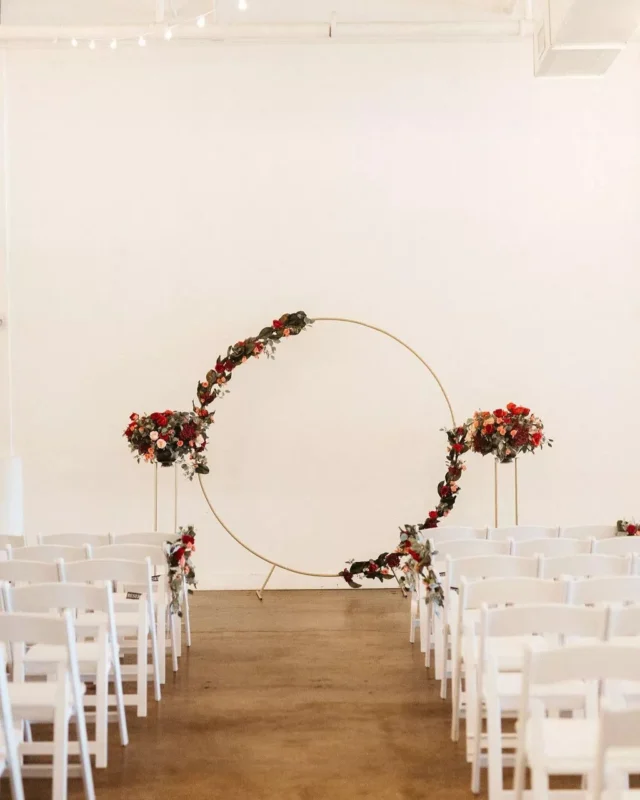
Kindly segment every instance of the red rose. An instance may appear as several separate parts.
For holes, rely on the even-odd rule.
[[[494,432],[495,428],[494,424],[489,424],[484,427],[483,432],[486,434],[491,434]]]
[[[173,413],[173,411],[171,410],[165,410],[164,414],[168,416],[171,416]]]
[[[400,555],[397,553],[392,553],[387,556],[386,561],[389,567],[394,568],[398,567],[400,563]]]
[[[150,419],[155,422],[159,419],[161,415],[157,412],[155,412],[150,415]]]
[[[188,534],[184,534],[182,537],[182,543],[186,545],[190,545],[194,544],[195,540],[194,536]]]
[[[508,411],[512,412],[510,413],[515,413],[517,407],[514,403],[510,402],[511,403],[508,403],[506,407]]]
[[[628,535],[632,536],[636,534],[638,529],[636,525],[632,524],[628,525],[626,530]]]
[[[167,425],[168,421],[167,417],[163,414],[159,414],[156,420],[155,420],[158,426],[160,427],[164,427]]]
[[[501,418],[504,417],[506,412],[502,409],[496,409],[493,413],[495,417]]]
[[[178,561],[183,557],[185,552],[185,548],[184,547],[180,547],[174,552],[173,557],[176,561]]]
[[[456,433],[459,435],[463,435],[465,431],[464,427],[461,426],[457,428]]]
[[[433,520],[438,518],[438,512],[434,510],[429,512],[429,518]]]
[[[530,409],[526,407],[521,407],[521,413],[526,416],[528,416],[530,413]]]
[[[407,548],[406,553],[411,556],[414,560],[420,562],[421,560],[420,556],[413,550],[409,548]]]
[[[226,370],[226,366],[225,362],[218,361],[215,366],[215,371],[220,374],[224,373]]]
[[[455,452],[460,453],[462,452],[464,448],[462,444],[457,443],[455,444],[454,444],[452,449],[455,451]]]
[[[531,437],[531,443],[532,443],[534,447],[538,447],[540,445],[542,438],[542,434],[539,432],[535,432]]]
[[[282,328],[283,327],[283,323],[276,319],[277,320],[273,320],[273,328],[277,330]]]

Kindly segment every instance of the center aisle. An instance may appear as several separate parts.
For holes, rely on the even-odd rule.
[[[360,798],[379,800],[468,800],[472,797],[463,749],[449,740],[450,706],[438,698],[438,684],[427,679],[418,645],[407,644],[408,603],[395,590],[267,591],[262,605],[253,592],[197,592],[192,599],[193,647],[183,656],[177,676],[169,671],[159,707],[150,696],[147,720],[130,715],[130,745],[125,751],[118,746],[116,735],[110,735],[109,770],[94,770],[98,800],[169,800],[197,800],[255,798],[279,800],[334,800]],[[49,798],[49,782],[28,782],[27,798]],[[81,782],[72,780],[70,798],[82,798]]]

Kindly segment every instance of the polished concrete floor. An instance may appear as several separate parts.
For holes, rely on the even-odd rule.
[[[469,771],[461,748],[449,739],[449,705],[440,700],[434,680],[429,681],[418,648],[408,645],[408,602],[395,590],[266,592],[263,604],[250,592],[197,592],[192,604],[193,646],[181,660],[179,673],[169,674],[160,705],[150,699],[148,718],[138,720],[129,709],[130,746],[119,748],[116,728],[112,728],[108,769],[94,772],[98,800],[166,800],[194,800],[254,798],[269,800],[332,800],[366,798],[377,800],[470,800]],[[50,798],[50,782],[26,781],[27,800]],[[70,782],[70,799],[83,797],[81,780]]]

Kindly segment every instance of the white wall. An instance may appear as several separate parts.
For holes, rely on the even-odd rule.
[[[222,349],[288,310],[358,318],[387,328],[414,346],[439,373],[459,416],[514,400],[538,411],[557,443],[553,450],[521,460],[522,523],[608,522],[635,512],[640,475],[634,438],[638,383],[640,123],[636,54],[621,60],[603,81],[545,81],[532,79],[530,42],[519,45],[425,45],[152,47],[112,53],[64,50],[8,53],[7,81],[10,160],[10,234],[14,431],[16,451],[24,460],[27,531],[141,529],[151,523],[152,469],[133,462],[120,435],[130,412],[189,406],[197,383]],[[318,323],[316,329],[282,345],[276,363],[251,363],[235,375],[230,396],[219,403],[207,485],[221,515],[252,547],[306,570],[338,571],[346,558],[368,556],[395,544],[397,524],[421,520],[432,505],[443,467],[446,407],[432,380],[408,354],[373,332]],[[237,547],[213,521],[195,484],[180,483],[180,522],[198,525],[201,586],[257,586],[267,567]],[[452,523],[490,523],[492,463],[472,456]],[[171,475],[162,473],[163,519],[170,524]],[[322,582],[275,575],[273,585],[319,586]]]

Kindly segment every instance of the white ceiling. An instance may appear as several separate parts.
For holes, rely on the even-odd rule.
[[[216,0],[216,16],[219,23],[289,23],[328,22],[335,13],[337,21],[365,23],[372,22],[483,22],[523,18],[527,0],[247,0],[248,9],[243,12],[238,9],[238,0]],[[2,0],[2,23],[10,25],[113,25],[146,24],[154,21],[158,8],[164,4],[166,19],[193,17],[211,10],[213,0]]]

